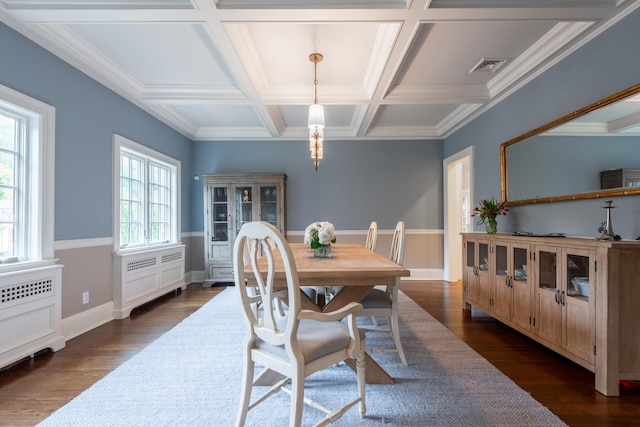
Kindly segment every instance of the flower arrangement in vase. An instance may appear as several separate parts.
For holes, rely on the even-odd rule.
[[[331,243],[336,243],[335,228],[332,223],[324,221],[325,222],[315,222],[311,224],[305,229],[304,242],[310,244],[310,246],[314,251],[314,256],[319,257],[331,257]]]
[[[491,199],[484,199],[480,202],[478,207],[475,207],[471,217],[478,217],[477,225],[486,224],[487,233],[492,234],[497,233],[497,216],[502,215],[506,215],[509,209],[506,206],[506,202],[502,201],[498,202],[493,196]]]

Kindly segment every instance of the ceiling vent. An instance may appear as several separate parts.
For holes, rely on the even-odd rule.
[[[503,66],[508,60],[508,58],[483,58],[468,72],[471,73],[481,72],[485,73],[487,72],[491,73],[495,72]]]

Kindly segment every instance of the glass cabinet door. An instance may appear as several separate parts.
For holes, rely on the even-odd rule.
[[[495,255],[493,259],[495,275],[494,274],[495,281],[493,309],[496,316],[510,320],[512,315],[512,290],[510,280],[508,262],[508,247],[506,244],[496,243],[495,248]]]
[[[475,262],[476,262],[475,253],[476,247],[475,242],[471,241],[467,241],[466,246],[466,266],[472,268],[476,265]]]
[[[262,221],[266,221],[280,229],[278,222],[277,209],[277,186],[260,186],[260,217]]]
[[[528,272],[528,251],[526,248],[518,247],[513,247],[513,279],[516,281],[527,282]]]
[[[495,247],[495,272],[496,276],[500,276],[504,279],[508,273],[508,268],[507,264],[508,260],[507,255],[508,253],[507,246],[498,244]]]
[[[589,256],[585,256],[568,253],[566,256],[566,269],[567,275],[566,279],[567,287],[567,295],[573,297],[579,297],[588,300],[590,293],[590,275]]]
[[[239,186],[235,188],[236,217],[235,226],[236,227],[235,234],[237,235],[244,224],[253,221],[253,190],[252,186]]]
[[[489,254],[489,244],[487,243],[479,243],[479,264],[478,266],[479,270],[484,271],[488,271],[489,269],[489,260],[488,262]]]
[[[538,284],[539,288],[556,292],[557,286],[556,280],[557,274],[557,254],[554,252],[549,252],[542,250],[538,252],[539,257],[538,260]]]
[[[229,224],[229,213],[227,209],[228,195],[228,187],[211,187],[211,197],[212,205],[211,210],[212,214],[211,218],[212,224],[211,228],[212,232],[211,237],[211,242],[227,242],[229,238],[228,234]]]
[[[530,272],[528,268],[530,246],[520,243],[514,243],[511,249],[511,288],[513,292],[513,301],[512,322],[517,325],[526,330],[530,330],[533,328],[532,319],[532,291],[528,277]]]
[[[562,295],[559,272],[560,268],[558,261],[560,260],[558,248],[554,247],[544,248],[539,248],[536,252],[537,257],[536,279],[537,285],[535,322],[534,327],[538,337],[546,341],[555,345],[560,345],[562,337]]]

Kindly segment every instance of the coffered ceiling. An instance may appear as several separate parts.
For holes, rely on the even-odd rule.
[[[313,52],[323,53],[325,59],[317,65],[318,99],[326,107],[326,139],[440,139],[448,135],[639,6],[638,0],[207,0],[0,0],[1,20],[193,140],[240,140],[307,139],[307,108],[314,98],[314,68],[308,57]]]

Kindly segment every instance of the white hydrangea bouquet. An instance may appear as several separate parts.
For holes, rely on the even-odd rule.
[[[311,224],[306,228],[304,238],[304,243],[310,244],[311,249],[316,249],[322,246],[329,245],[336,242],[335,229],[334,224],[324,221],[326,222],[315,222]]]

